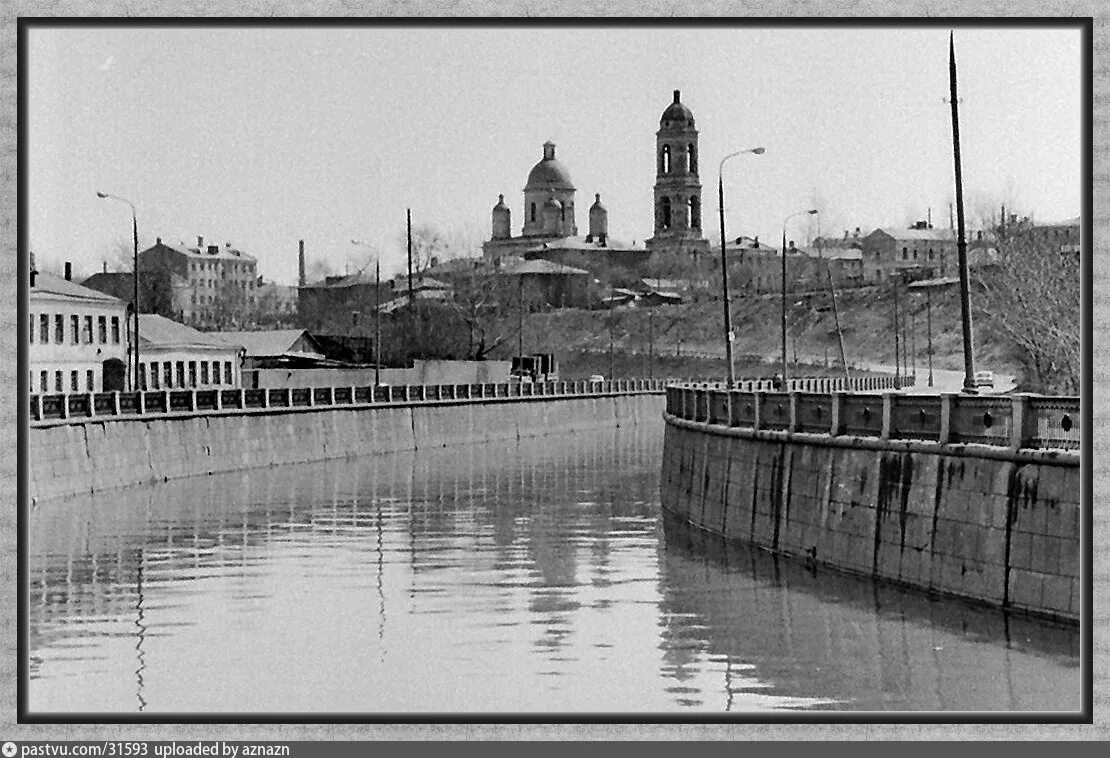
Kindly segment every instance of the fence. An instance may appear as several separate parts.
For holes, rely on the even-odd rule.
[[[593,382],[586,381],[531,383],[485,383],[438,385],[286,388],[254,389],[168,390],[156,391],[30,395],[30,419],[32,423],[107,417],[244,410],[278,409],[472,401],[497,398],[582,396],[621,394],[662,393],[669,380],[628,379]]]
[[[769,392],[764,380],[739,383],[745,385],[729,391],[722,385],[698,384],[670,384],[667,389],[666,413],[676,418],[718,426],[757,430],[764,430],[928,441],[940,443],[974,443],[1013,449],[1049,449],[1078,450],[1081,441],[1079,397],[1006,396],[869,394],[871,377],[848,382],[848,393],[839,389],[811,391],[794,388],[825,380],[794,380],[788,392]],[[882,382],[893,378],[877,377]]]

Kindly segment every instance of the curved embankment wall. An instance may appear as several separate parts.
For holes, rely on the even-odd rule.
[[[812,562],[928,590],[1066,620],[1078,620],[1080,609],[1080,469],[1074,457],[953,445],[729,429],[666,416],[661,492],[663,507],[701,529]]]
[[[34,501],[206,474],[382,453],[644,423],[658,423],[665,403],[662,392],[558,397],[523,397],[306,408],[248,409],[78,419],[30,427],[27,446],[29,495]]]

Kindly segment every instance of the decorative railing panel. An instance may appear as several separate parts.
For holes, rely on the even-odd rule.
[[[916,440],[948,444],[974,444],[1018,450],[1077,450],[1081,443],[1079,398],[1072,397],[1045,397],[1025,395],[990,396],[951,394],[937,395],[849,392],[776,392],[727,390],[719,383],[671,383],[666,389],[666,413],[673,418],[719,426],[760,431],[851,436],[898,440]],[[858,385],[871,387],[873,378],[862,378]],[[747,386],[746,380],[735,386]]]

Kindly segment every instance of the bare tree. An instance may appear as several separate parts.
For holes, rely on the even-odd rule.
[[[1008,342],[1025,370],[1025,384],[1030,390],[1051,393],[1078,394],[1080,375],[1080,264],[1078,252],[1058,250],[1018,228],[1013,232],[1002,232],[997,240],[997,258],[989,265],[977,267],[975,277],[983,292],[982,308],[992,329]]]

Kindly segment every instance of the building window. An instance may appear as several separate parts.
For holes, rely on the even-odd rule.
[[[530,207],[530,222],[536,222],[536,204],[531,202]]]
[[[151,389],[156,390],[160,389],[159,364],[156,362],[150,362],[150,371]]]
[[[35,326],[36,318],[35,314],[30,314],[29,341],[32,345],[35,341]]]
[[[664,145],[662,149],[661,158],[661,171],[665,174],[670,173],[671,169],[671,150],[670,145]]]
[[[697,159],[697,148],[695,144],[692,143],[688,145],[689,172],[696,173],[698,172]]]
[[[917,260],[918,258],[918,251],[915,249],[914,248],[912,255],[914,260]]]
[[[91,315],[84,317],[84,329],[83,342],[86,344],[93,344],[93,319]]]
[[[221,384],[220,365],[218,361],[211,361],[211,370],[214,384]]]
[[[49,344],[49,315],[43,313],[40,317],[40,342],[43,344]]]
[[[197,386],[197,370],[195,361],[188,361],[188,378],[189,382],[188,387],[193,388]]]
[[[80,388],[79,387],[79,372],[75,370],[71,371],[70,383],[72,392],[78,392]]]
[[[928,257],[930,261],[934,261],[934,251],[931,247],[928,252]]]
[[[119,317],[113,316],[111,319],[111,326],[112,344],[120,344],[120,324]]]
[[[107,344],[107,320],[105,316],[98,316],[98,339],[100,344]]]
[[[139,375],[139,390],[147,390],[146,368],[146,364],[140,363],[138,367]]]
[[[232,375],[232,365],[230,361],[226,361],[228,362],[224,362],[224,383],[229,385],[233,384]]]
[[[184,362],[178,361],[176,364],[176,386],[180,388],[185,386],[185,373]]]
[[[207,385],[209,382],[209,364],[205,361],[200,361],[200,381],[202,385]]]
[[[172,365],[169,361],[163,363],[163,375],[165,388],[168,389],[173,386],[173,380]]]
[[[71,340],[72,344],[79,344],[80,320],[79,316],[73,315],[71,318]]]
[[[94,391],[94,372],[91,370],[86,370],[86,379],[87,391],[92,392]]]
[[[49,379],[47,371],[40,371],[40,392],[46,394],[49,390]]]
[[[65,339],[64,336],[64,317],[61,315],[55,315],[55,344],[64,344]]]
[[[671,202],[669,198],[665,197],[661,200],[660,212],[660,223],[662,230],[670,229],[672,221]]]
[[[63,392],[63,372],[59,370],[55,372],[55,392],[59,393]]]
[[[688,201],[688,210],[691,228],[696,229],[700,229],[700,199],[696,196],[691,196]]]

